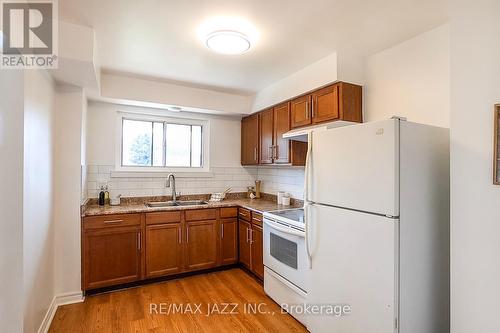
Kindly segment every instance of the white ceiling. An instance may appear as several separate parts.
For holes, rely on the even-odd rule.
[[[243,92],[255,92],[333,52],[346,49],[361,55],[369,55],[405,40],[441,24],[447,20],[447,0],[243,0],[63,0],[58,2],[62,21],[93,27],[96,33],[98,61],[105,71],[122,72]],[[254,25],[260,36],[254,48],[241,56],[225,56],[212,53],[203,44],[197,36],[198,28],[205,20],[217,16],[232,16],[242,18]]]

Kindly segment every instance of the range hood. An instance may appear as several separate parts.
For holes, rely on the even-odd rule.
[[[308,142],[308,134],[313,131],[319,131],[324,130],[351,125],[359,124],[355,122],[343,121],[335,121],[332,122],[296,129],[289,131],[283,134],[283,138],[297,141]]]

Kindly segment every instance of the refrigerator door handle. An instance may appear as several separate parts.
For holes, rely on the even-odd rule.
[[[312,165],[312,144],[313,136],[311,130],[308,134],[308,146],[306,158],[305,172],[304,187],[304,207],[305,231],[306,235],[305,236],[305,243],[309,264],[310,269],[312,269],[312,254],[310,248],[310,241],[309,237],[310,231],[310,220],[309,215],[310,209],[309,192],[310,176],[310,172]]]
[[[312,131],[311,131],[307,134],[308,138],[308,145],[306,157],[305,170],[304,175],[305,173],[304,186],[304,201],[307,202],[309,201],[309,196],[310,174],[311,169],[312,165],[312,142],[313,138]]]
[[[309,221],[310,203],[307,201],[305,201],[304,206],[305,227],[305,245],[309,263],[309,268],[312,269],[312,254],[310,248],[310,242],[309,238],[310,230]]]

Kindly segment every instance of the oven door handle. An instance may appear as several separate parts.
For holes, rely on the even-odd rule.
[[[305,236],[305,232],[293,229],[293,228],[281,226],[280,224],[268,219],[264,219],[264,223],[268,225],[270,227],[281,232],[292,235],[304,238]]]

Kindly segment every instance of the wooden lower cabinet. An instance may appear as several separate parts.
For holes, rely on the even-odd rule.
[[[263,279],[264,277],[263,251],[263,230],[261,226],[255,225],[252,225],[251,236],[251,269],[259,278]]]
[[[83,289],[87,290],[137,281],[141,278],[141,238],[142,236],[140,227],[117,227],[115,228],[105,228],[85,231],[83,238]]]
[[[150,225],[146,227],[145,243],[146,249],[145,257],[146,262],[145,266],[146,272],[146,278],[151,278],[179,273],[182,271],[182,227],[181,223],[172,223],[170,224]]]
[[[160,212],[139,214],[123,214],[87,217],[82,220],[82,287],[85,291],[159,277],[234,264],[239,262],[253,272],[259,277],[263,279],[263,265],[262,216],[243,208],[226,207],[218,209],[208,209]]]
[[[264,276],[263,253],[263,239],[262,214],[254,212],[247,212],[251,217],[251,222],[246,221],[242,217],[240,208],[239,231],[239,262],[262,280]]]
[[[251,224],[245,220],[239,219],[239,258],[239,262],[243,265],[249,269],[251,269],[251,245],[249,240],[249,236],[251,228]]]
[[[221,265],[227,265],[236,263],[238,260],[238,222],[236,217],[231,219],[225,219],[221,220],[220,225],[220,230],[221,234],[220,239],[220,243]]]
[[[186,245],[185,266],[186,270],[195,270],[211,268],[217,266],[217,220],[209,220],[205,221],[192,221],[186,223]]]

